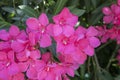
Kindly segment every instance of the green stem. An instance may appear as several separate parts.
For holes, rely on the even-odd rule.
[[[118,51],[119,47],[119,46],[118,44],[113,52],[111,57],[107,65],[106,69],[108,70],[113,59],[116,55],[115,53]]]
[[[15,0],[13,0],[13,5],[15,12],[16,15],[18,15],[15,5]]]
[[[96,54],[94,54],[94,57],[96,64],[98,72],[101,72],[100,68],[101,70],[101,68],[98,61]]]

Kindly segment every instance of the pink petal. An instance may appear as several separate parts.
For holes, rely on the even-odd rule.
[[[7,31],[5,30],[0,30],[0,39],[3,40],[8,40],[9,39],[9,35]]]
[[[77,51],[73,53],[73,57],[77,63],[82,64],[84,64],[85,60],[86,62],[87,56],[87,55],[80,50],[78,49],[79,50],[75,50]],[[76,56],[75,57],[75,55],[76,55]]]
[[[38,79],[41,80],[45,80],[47,76],[47,72],[43,70],[42,70],[40,71],[39,71],[38,75]]]
[[[42,54],[42,60],[46,62],[46,64],[49,60],[50,62],[51,57],[51,53],[47,52],[47,53]]]
[[[44,13],[42,13],[39,17],[39,21],[43,26],[47,26],[49,23],[49,21],[46,14]]]
[[[17,64],[13,63],[8,67],[8,74],[12,76],[13,75],[17,74],[19,72],[19,68]]]
[[[31,32],[27,35],[29,35],[29,40],[31,44],[32,45],[34,45],[32,46],[36,45],[35,34]]]
[[[10,43],[8,42],[0,42],[0,50],[8,49],[8,51],[11,47]]]
[[[103,19],[104,23],[110,23],[113,19],[114,18],[110,15],[111,16],[104,16]]]
[[[21,43],[17,41],[13,41],[15,42],[12,42],[11,47],[15,52],[19,52],[23,50],[24,50],[25,46]]]
[[[4,52],[0,52],[0,60],[2,61],[7,59],[7,54]]]
[[[30,67],[27,71],[26,75],[27,75],[28,78],[33,79],[37,79],[37,72],[35,68],[34,67]]]
[[[109,7],[104,7],[102,10],[102,12],[106,15],[110,15],[112,13]]]
[[[8,78],[8,75],[6,68],[5,70],[1,70],[0,73],[0,80],[8,80],[9,76]]]
[[[51,39],[49,35],[48,34],[44,34],[41,38],[40,43],[40,47],[44,47],[43,48],[47,47],[51,45]]]
[[[98,47],[100,44],[100,43],[99,39],[95,37],[90,37],[92,38],[89,38],[90,45],[94,48]]]
[[[44,70],[44,68],[46,65],[45,61],[41,60],[36,60],[35,62],[35,66],[36,70],[41,71],[43,68]]]
[[[59,15],[62,17],[67,18],[68,18],[72,16],[73,16],[69,9],[65,7],[65,9],[64,7]]]
[[[92,46],[87,46],[84,50],[84,51],[87,55],[92,56],[94,55],[94,48],[90,47]]]
[[[33,30],[37,30],[39,26],[39,21],[35,18],[30,18],[28,19],[27,19],[26,23],[29,29]]]
[[[33,50],[35,51],[31,51],[31,53],[30,57],[35,60],[40,58],[41,56],[41,54],[39,50]]]
[[[64,52],[65,46],[61,43],[58,42],[57,45],[57,52]]]
[[[71,14],[68,8],[65,8],[60,12],[61,13],[53,17],[53,21],[57,24],[59,24],[59,20],[62,18],[66,18],[65,19],[72,16],[71,15]]]
[[[20,39],[25,40],[29,37],[28,36],[24,30],[23,29],[17,37],[17,39]]]
[[[21,52],[20,51],[17,55],[16,53],[16,58],[20,61],[25,61],[29,58],[27,57],[26,56],[26,51],[25,50]]]
[[[19,28],[17,26],[13,25],[12,25],[9,30],[9,34],[12,36],[17,36],[20,32]]]
[[[55,80],[56,75],[52,73],[48,73],[47,78],[46,76],[45,80]]]
[[[12,79],[13,80],[26,80],[24,78],[24,74],[23,73],[19,73],[15,75],[14,76]]]
[[[14,61],[15,54],[14,56],[14,51],[9,51],[7,55],[8,55],[8,59],[10,59],[13,63]]]
[[[97,36],[98,35],[98,31],[92,26],[90,26],[87,30],[87,31],[86,35],[89,36]]]
[[[120,0],[117,0],[117,3],[120,7]]]
[[[18,63],[18,64],[20,71],[20,72],[24,72],[27,71],[29,65],[28,62],[20,62],[22,63]]]
[[[75,15],[73,15],[73,16],[67,19],[66,24],[68,24],[72,27],[75,26],[78,21],[78,17]]]
[[[47,33],[51,36],[54,36],[53,29],[54,24],[49,24],[47,27],[47,31],[46,29]]]
[[[62,32],[62,27],[59,25],[55,25],[54,24],[53,29],[54,36],[57,36],[61,34]]]
[[[64,26],[63,29],[63,34],[68,37],[71,36],[74,32],[74,28],[70,26]]]
[[[67,70],[67,74],[70,76],[74,77],[74,70],[72,68],[68,68]]]

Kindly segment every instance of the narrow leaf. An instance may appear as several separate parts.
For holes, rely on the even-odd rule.
[[[54,13],[55,14],[56,14],[60,11],[62,11],[60,10],[64,7],[65,3],[69,0],[57,0],[57,2],[55,6]]]
[[[36,11],[30,7],[25,5],[20,5],[19,7],[24,13],[30,17],[38,17],[38,15]]]

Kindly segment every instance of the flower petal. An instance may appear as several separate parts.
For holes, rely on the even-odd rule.
[[[92,48],[92,47],[88,45],[84,50],[84,51],[87,55],[92,56],[94,55],[94,48]]]
[[[44,34],[41,38],[40,43],[40,47],[44,47],[43,48],[47,47],[51,45],[51,39],[49,35],[48,34]]]
[[[46,14],[44,13],[42,13],[39,17],[39,21],[42,25],[47,26],[49,23],[49,21]]]
[[[53,29],[54,36],[57,36],[61,34],[62,32],[62,27],[59,25],[55,25],[54,24]]]
[[[95,48],[99,46],[100,44],[100,43],[99,39],[95,37],[90,37],[92,38],[89,38],[90,45]]]
[[[71,36],[74,32],[74,28],[70,26],[64,26],[63,29],[63,34],[68,37]]]
[[[16,37],[20,32],[19,28],[17,26],[13,25],[12,25],[9,30],[9,34],[12,36],[15,36]]]
[[[35,18],[30,18],[28,19],[27,19],[26,23],[29,29],[33,30],[37,30],[39,26],[39,21]]]

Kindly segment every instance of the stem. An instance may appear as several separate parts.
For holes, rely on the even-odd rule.
[[[98,72],[102,72],[101,71],[100,69],[101,69],[97,58],[96,54],[94,54],[94,57],[96,64]]]
[[[87,65],[88,73],[90,73],[90,69],[89,66],[90,68],[90,63],[91,59],[92,58],[88,57],[88,61]]]
[[[108,70],[112,61],[112,59],[117,55],[115,54],[119,48],[119,46],[118,44],[113,52],[111,57],[107,65],[106,69]]]
[[[15,0],[13,0],[13,5],[15,12],[16,15],[18,15],[15,5]]]

